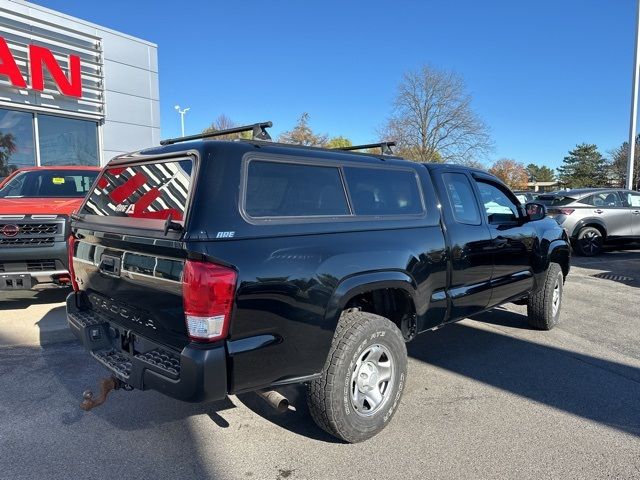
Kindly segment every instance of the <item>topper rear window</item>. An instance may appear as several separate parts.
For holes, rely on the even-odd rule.
[[[192,178],[193,162],[189,159],[151,162],[138,165],[106,168],[103,172],[82,209],[81,213],[90,215],[128,217],[144,219],[156,219],[165,220],[171,215],[172,220],[183,221]]]

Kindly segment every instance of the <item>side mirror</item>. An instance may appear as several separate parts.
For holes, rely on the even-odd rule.
[[[547,211],[545,205],[539,203],[531,202],[525,205],[526,212],[529,220],[534,221],[541,220],[545,218],[547,214]]]

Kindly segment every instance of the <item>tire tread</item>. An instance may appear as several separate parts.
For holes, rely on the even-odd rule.
[[[384,317],[367,312],[357,311],[343,313],[338,323],[323,371],[323,375],[317,379],[309,382],[307,390],[307,401],[310,413],[315,423],[328,433],[350,442],[363,440],[368,437],[354,438],[354,433],[344,423],[340,421],[329,394],[340,380],[335,376],[340,362],[344,361],[346,353],[362,337],[365,330],[364,324],[377,324],[381,326],[388,327],[390,323],[397,329],[390,321]]]
[[[552,316],[550,305],[553,297],[553,289],[555,284],[555,280],[558,274],[562,272],[561,266],[557,263],[551,262],[548,267],[543,288],[529,297],[527,305],[528,322],[532,327],[542,330],[549,330],[556,325]]]

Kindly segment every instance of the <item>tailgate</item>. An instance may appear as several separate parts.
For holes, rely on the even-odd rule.
[[[192,158],[148,161],[141,164],[106,168],[73,223],[75,239],[73,267],[78,288],[87,294],[91,308],[105,315],[125,329],[169,346],[180,349],[188,343],[183,306],[181,278],[186,254],[180,239],[191,188]],[[169,221],[174,229],[165,231]]]

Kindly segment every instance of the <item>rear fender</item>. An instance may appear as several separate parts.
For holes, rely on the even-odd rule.
[[[568,243],[564,239],[559,239],[552,242],[549,247],[547,270],[551,262],[560,264],[562,268],[565,277],[568,275],[570,268],[571,249]]]
[[[360,274],[346,278],[337,286],[332,295],[327,306],[325,317],[325,327],[335,330],[337,324],[342,312],[351,299],[362,293],[378,289],[384,289],[391,288],[402,289],[408,293],[418,311],[420,307],[417,297],[416,291],[417,287],[414,280],[406,273],[399,271],[384,271],[380,272],[376,272]]]
[[[604,234],[605,238],[607,233],[607,229],[606,225],[602,219],[594,217],[588,217],[590,218],[585,218],[578,221],[574,227],[573,231],[571,233],[570,238],[573,240],[577,239],[577,235],[582,228],[586,226],[595,225],[600,226]]]

